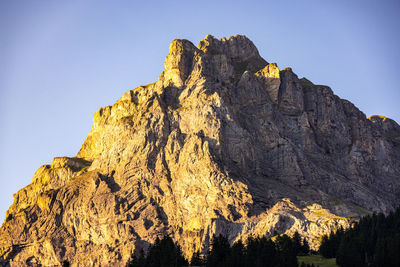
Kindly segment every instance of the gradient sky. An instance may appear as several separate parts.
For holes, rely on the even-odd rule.
[[[289,66],[301,77],[306,77],[315,83],[329,85],[337,95],[352,102],[367,115],[381,114],[400,122],[400,1],[299,0],[273,1],[149,1],[123,1],[81,0],[77,1],[3,0],[0,4],[0,222],[4,221],[5,213],[12,201],[12,194],[29,184],[35,171],[43,164],[50,164],[55,156],[75,156],[91,128],[93,115],[99,107],[113,104],[127,90],[156,81],[163,68],[163,62],[168,52],[169,43],[176,38],[190,39],[196,45],[207,33],[219,38],[239,34],[247,35],[258,48],[261,55],[269,62],[276,62],[281,69]]]

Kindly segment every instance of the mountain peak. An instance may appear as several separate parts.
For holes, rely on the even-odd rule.
[[[199,50],[189,41],[185,39],[174,39],[169,46],[169,53],[166,58],[164,64],[164,78],[170,81],[177,86],[182,86],[185,81],[189,75],[191,71],[195,53]]]
[[[213,36],[209,34],[203,39],[199,43],[197,47],[205,53],[218,54],[224,54],[230,58],[233,59],[244,61],[254,58],[261,58],[258,51],[256,47],[250,39],[243,35],[237,35],[226,38],[225,37],[218,39]]]
[[[341,226],[350,227],[349,216],[356,217],[375,211],[387,213],[400,203],[400,128],[395,121],[375,116],[369,119],[351,103],[336,96],[329,87],[314,84],[306,79],[299,79],[291,69],[280,70],[275,63],[269,64],[261,58],[256,47],[247,37],[239,35],[219,40],[208,34],[196,47],[189,40],[177,39],[171,42],[162,73],[155,83],[129,90],[114,104],[100,109],[95,113],[93,125],[77,157],[56,157],[52,164],[39,167],[30,184],[16,193],[0,231],[0,264],[15,266],[35,265],[56,266],[66,259],[73,265],[91,266],[95,265],[124,266],[134,251],[146,250],[158,237],[168,234],[181,246],[187,258],[197,251],[205,254],[213,236],[223,234],[232,242],[252,236],[273,236],[284,233],[291,235],[296,231],[309,241],[311,248],[317,249],[322,235]]]
[[[160,78],[164,86],[173,86],[180,87],[191,82],[195,83],[200,79],[204,79],[210,81],[221,81],[229,83],[234,80],[239,81],[243,73],[247,71],[254,73],[263,68],[269,63],[260,56],[254,44],[245,36],[241,35],[237,35],[226,38],[217,39],[210,34],[200,41],[196,48],[190,41],[183,39],[176,39],[172,41],[169,47],[169,52],[164,64],[164,71]],[[188,80],[189,76],[193,78]]]

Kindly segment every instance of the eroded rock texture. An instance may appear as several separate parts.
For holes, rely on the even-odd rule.
[[[400,203],[400,127],[392,120],[377,115],[368,119],[353,104],[336,96],[329,87],[314,84],[304,78],[300,80],[290,68],[279,70],[276,64],[267,62],[261,58],[254,44],[244,36],[216,39],[209,34],[196,47],[188,40],[175,40],[171,43],[164,70],[157,82],[128,91],[114,105],[101,108],[94,116],[94,125],[76,158],[56,157],[51,165],[42,166],[33,177],[32,183],[14,195],[14,201],[0,230],[0,256],[3,262],[13,266],[28,265],[54,265],[66,260],[76,266],[122,266],[136,249],[146,248],[159,236],[169,233],[182,247],[187,257],[197,250],[205,252],[213,234],[224,234],[232,241],[252,235],[273,235],[298,231],[316,247],[321,235],[340,225],[348,228],[350,216],[356,217],[371,211],[387,212]]]

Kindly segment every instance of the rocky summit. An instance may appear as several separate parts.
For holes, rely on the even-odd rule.
[[[40,167],[33,177],[31,184],[16,193],[0,231],[0,262],[7,266],[58,265],[66,259],[74,266],[123,266],[132,254],[148,247],[156,238],[168,234],[181,246],[187,258],[197,251],[206,252],[213,234],[223,234],[232,242],[252,236],[273,236],[283,233],[292,234],[296,231],[309,240],[313,249],[318,247],[321,235],[341,226],[348,227],[352,220],[371,212],[389,212],[400,203],[400,126],[393,120],[380,116],[367,117],[351,103],[336,96],[329,87],[315,84],[304,78],[300,78],[289,68],[280,70],[276,63],[269,63],[261,57],[255,45],[247,38],[241,35],[218,39],[208,34],[196,47],[188,40],[176,39],[170,44],[163,71],[155,83],[129,90],[114,105],[101,108],[95,113],[93,125],[76,158],[58,157],[50,164]]]

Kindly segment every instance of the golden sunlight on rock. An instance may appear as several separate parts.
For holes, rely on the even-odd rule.
[[[247,37],[240,35],[218,39],[208,34],[197,47],[187,40],[177,39],[172,42],[158,81],[128,91],[113,105],[100,108],[94,115],[92,128],[76,157],[56,157],[51,164],[40,167],[33,177],[31,183],[14,194],[14,201],[0,230],[0,264],[9,262],[11,266],[39,265],[58,266],[66,259],[74,266],[124,266],[134,251],[146,250],[158,238],[168,234],[180,245],[186,257],[191,257],[194,252],[206,253],[213,235],[223,234],[231,242],[253,236],[273,237],[285,233],[292,236],[296,231],[308,241],[313,249],[318,248],[321,236],[340,227],[349,228],[351,220],[374,211],[389,212],[400,200],[400,158],[399,154],[400,128],[396,122],[382,116],[372,116],[368,119],[351,103],[336,96],[329,87],[315,84],[304,78],[300,79],[290,68],[279,70],[278,66],[263,59],[255,46]]]

